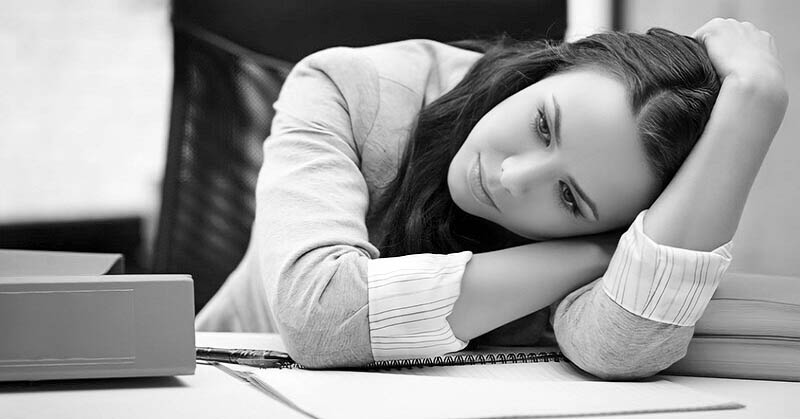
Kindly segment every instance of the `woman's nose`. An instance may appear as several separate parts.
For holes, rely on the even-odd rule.
[[[517,197],[522,196],[537,188],[550,182],[554,175],[557,169],[557,164],[552,153],[527,153],[507,157],[501,164],[500,184],[512,195]]]

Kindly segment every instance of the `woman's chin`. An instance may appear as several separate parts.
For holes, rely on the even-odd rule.
[[[553,239],[544,236],[526,233],[527,234],[522,234],[515,232],[514,233],[516,234],[527,239],[532,241],[539,242],[548,240]]]
[[[551,240],[555,238],[534,232],[526,231],[520,229],[516,229],[505,225],[499,224],[500,225],[512,233],[516,235],[529,240],[538,242],[542,241]]]

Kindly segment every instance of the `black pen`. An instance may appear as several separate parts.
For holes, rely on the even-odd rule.
[[[278,368],[295,364],[288,354],[280,351],[264,350],[238,349],[230,349],[203,347],[196,347],[196,360],[213,361],[238,364],[262,368]]]

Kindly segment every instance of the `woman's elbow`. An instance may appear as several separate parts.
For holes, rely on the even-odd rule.
[[[332,325],[328,324],[328,318],[319,310],[307,310],[292,301],[281,300],[276,302],[274,309],[276,324],[281,336],[283,344],[293,360],[304,367],[321,368],[328,366],[332,354],[328,354],[325,348],[325,339],[330,339],[330,335],[324,332],[324,328],[329,330]]]
[[[685,356],[687,345],[681,342],[685,339],[676,338],[657,346],[644,346],[637,348],[621,348],[612,346],[598,345],[581,349],[579,353],[568,356],[575,365],[584,371],[600,379],[610,381],[630,381],[643,379],[651,377],[661,372]]]
[[[657,374],[664,369],[659,366],[655,366],[651,363],[647,362],[632,362],[629,360],[619,360],[616,362],[606,364],[588,363],[585,362],[581,363],[573,361],[576,365],[584,371],[602,380],[609,381],[632,381],[639,380],[651,377]]]
[[[319,341],[319,335],[312,330],[308,325],[319,324],[320,315],[300,310],[289,303],[284,302],[276,304],[275,311],[276,324],[285,348],[294,361],[301,365],[309,367],[316,368],[318,363],[324,361],[322,345]]]
[[[286,350],[293,360],[304,367],[316,369],[357,366],[372,361],[366,310],[366,306],[361,310],[351,311],[348,316],[341,310],[323,305],[308,309],[288,301],[276,303],[275,312],[277,326]]]

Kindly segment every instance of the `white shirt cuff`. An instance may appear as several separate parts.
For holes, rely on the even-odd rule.
[[[446,353],[458,351],[466,347],[467,343],[455,337],[446,318],[451,314],[455,302],[460,295],[461,281],[466,264],[472,258],[472,252],[466,251],[447,255],[429,254],[419,254],[388,258],[370,259],[368,265],[369,324],[373,357],[376,361],[383,360],[438,356]]]
[[[628,311],[639,316],[656,321],[681,326],[693,326],[701,316],[731,261],[731,241],[709,252],[685,249],[657,244],[643,232],[643,221],[647,210],[640,212],[631,226],[622,236],[603,279],[604,290],[609,297]]]

